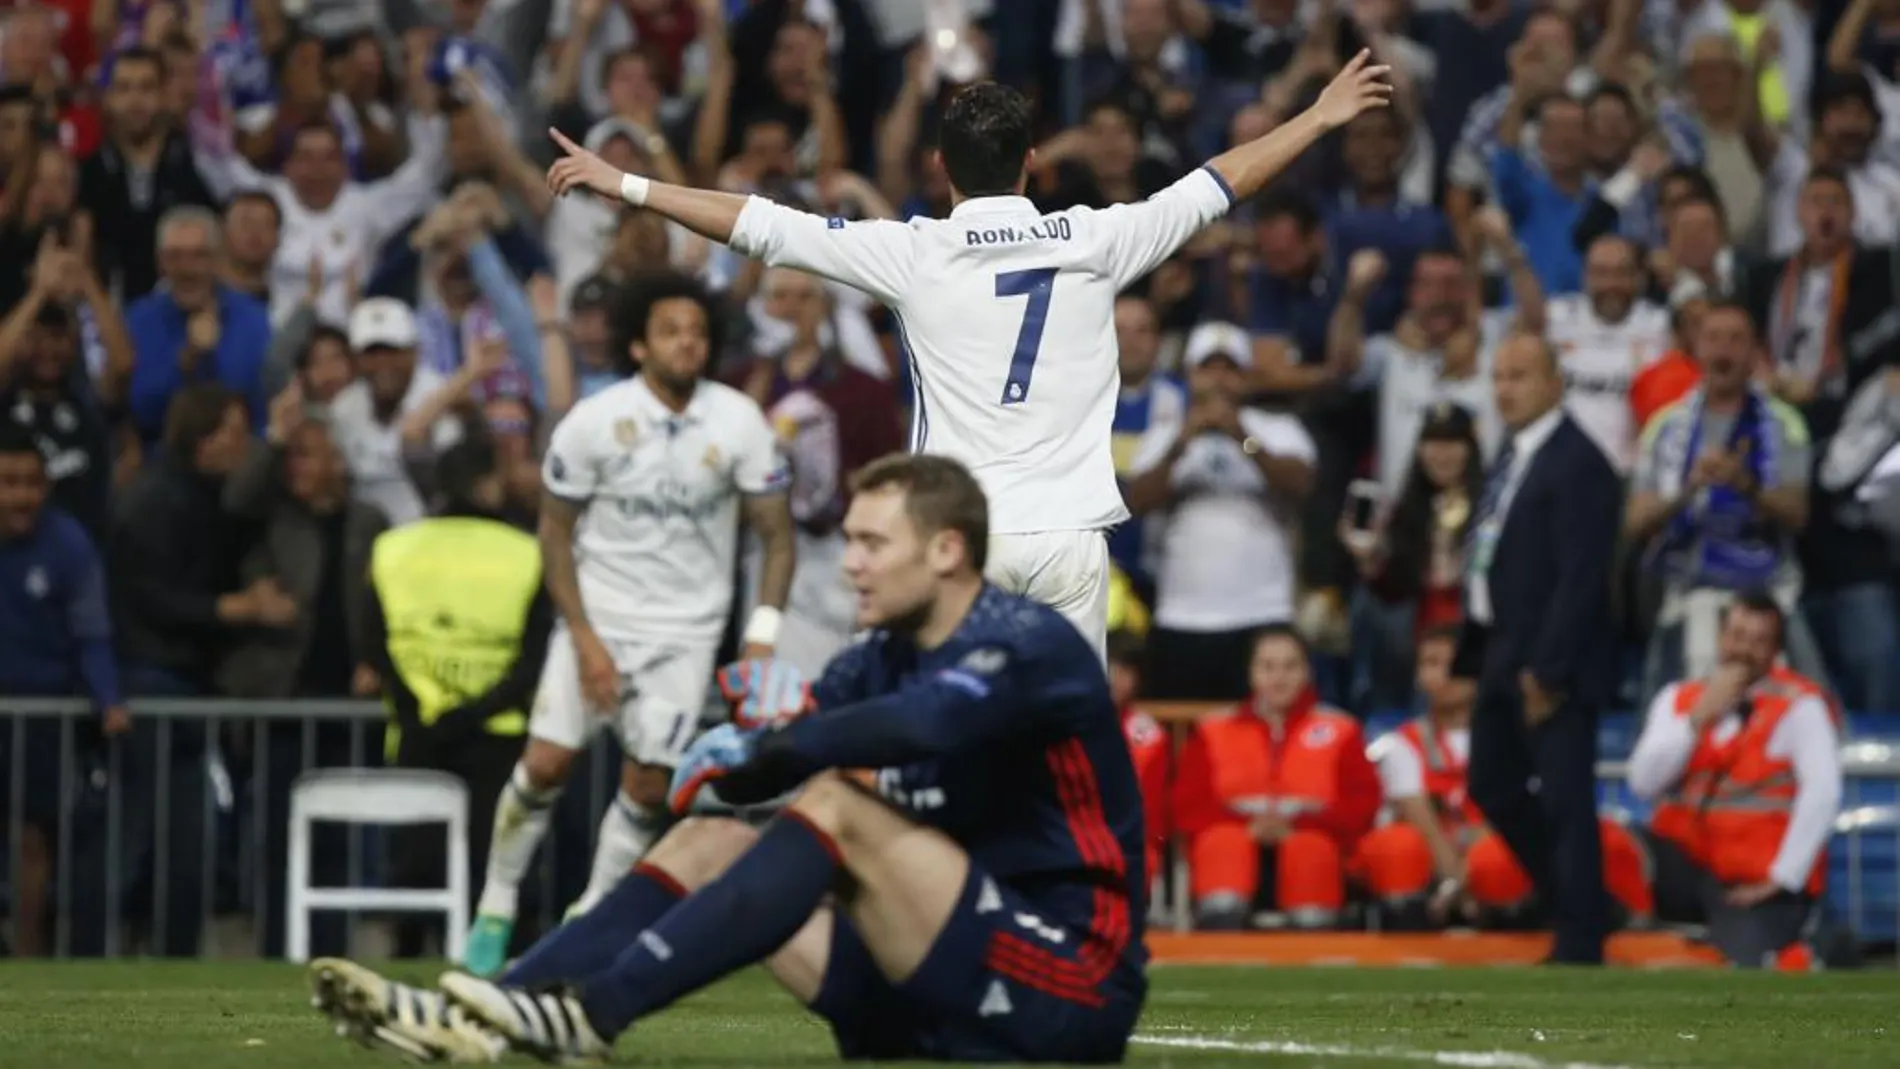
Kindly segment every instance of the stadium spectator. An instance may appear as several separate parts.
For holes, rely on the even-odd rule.
[[[1365,686],[1365,708],[1384,709],[1410,706],[1413,654],[1423,635],[1460,622],[1466,539],[1484,484],[1484,460],[1470,413],[1458,404],[1442,400],[1426,411],[1410,468],[1395,500],[1378,510],[1371,529],[1354,528],[1350,512],[1341,516],[1338,537],[1353,556],[1363,583],[1355,597],[1353,649]]]
[[[427,434],[405,438],[402,427],[408,416],[450,387],[452,382],[434,369],[417,364],[420,337],[414,312],[394,298],[373,298],[359,303],[351,314],[348,337],[361,376],[337,393],[330,405],[329,419],[333,436],[349,468],[353,497],[376,508],[398,527],[424,514],[424,490],[435,455],[460,439],[462,428],[458,420],[438,416],[427,424]],[[488,371],[479,361],[463,365],[462,374],[470,376]]]
[[[8,185],[0,199],[0,252],[6,258],[0,269],[0,307],[9,307],[23,295],[28,285],[27,275],[40,242],[50,236],[60,243],[80,249],[90,248],[92,220],[77,208],[76,168],[71,158],[57,145],[46,143],[31,153],[23,167],[23,180]]]
[[[493,443],[479,433],[447,449],[437,463],[443,506],[439,513],[377,537],[370,560],[371,603],[365,617],[365,645],[394,719],[386,736],[386,760],[394,767],[442,769],[462,777],[470,786],[470,865],[473,872],[485,871],[495,804],[512,771],[527,725],[527,711],[553,626],[553,607],[542,587],[539,555],[534,537],[503,521],[506,492]],[[446,852],[440,830],[422,826],[398,835],[391,846],[398,885],[440,888]],[[429,923],[404,924],[399,930],[397,956],[418,956]],[[530,924],[516,929],[529,939]]]
[[[31,287],[0,323],[0,410],[10,422],[29,430],[45,457],[53,502],[78,521],[97,539],[104,531],[115,461],[108,410],[122,399],[132,362],[131,345],[117,306],[76,253],[62,247],[49,234],[34,261]],[[88,375],[81,343],[82,317],[93,328],[105,356],[96,381]]]
[[[86,530],[51,501],[49,467],[27,430],[0,422],[0,676],[0,694],[59,698],[83,694],[97,712],[99,734],[110,739],[131,729],[114,657],[102,561]],[[48,951],[58,827],[64,807],[67,746],[60,721],[10,716],[0,723],[0,766],[20,770],[24,778],[0,802],[0,823],[22,829],[10,882],[17,955],[39,957]],[[9,813],[17,798],[22,808]]]
[[[470,93],[470,102],[455,104],[448,109],[448,167],[438,194],[443,201],[467,201],[479,216],[514,278],[521,282],[550,271],[549,257],[538,232],[527,225],[545,218],[551,198],[539,169],[530,163],[508,135],[502,131],[492,109]],[[443,209],[439,207],[392,236],[385,245],[368,287],[369,294],[399,296],[414,303],[419,297],[418,258],[434,241],[416,238],[423,226]],[[513,202],[529,206],[525,214]]]
[[[1701,317],[1709,307],[1709,300],[1701,282],[1692,279],[1679,283],[1670,297],[1670,348],[1657,360],[1636,374],[1632,380],[1629,393],[1631,425],[1638,430],[1639,447],[1642,433],[1657,414],[1692,391],[1701,380],[1701,366],[1690,351],[1692,342],[1700,328]]]
[[[1628,472],[1633,462],[1641,427],[1631,424],[1629,396],[1634,377],[1665,353],[1670,341],[1669,316],[1663,309],[1642,299],[1645,277],[1641,246],[1622,236],[1607,235],[1596,238],[1584,253],[1583,292],[1553,297],[1547,304],[1547,332],[1558,353],[1566,383],[1565,404],[1572,418],[1593,438],[1619,472]]]
[[[164,101],[165,60],[157,53],[139,47],[118,52],[112,59],[105,100],[107,136],[99,150],[84,162],[80,174],[80,202],[93,217],[93,257],[109,290],[128,303],[146,295],[158,281],[156,234],[159,220],[174,208],[189,205],[209,207],[215,202],[194,161],[188,135]]]
[[[1839,431],[1828,445],[1815,475],[1818,488],[1843,500],[1841,522],[1848,530],[1877,532],[1891,545],[1900,545],[1900,528],[1894,508],[1894,473],[1889,456],[1900,439],[1900,423],[1893,399],[1900,391],[1900,372],[1888,367],[1878,378],[1870,378],[1852,398]]]
[[[1732,963],[1745,968],[1774,967],[1806,970],[1815,964],[1806,938],[1826,874],[1825,850],[1842,792],[1838,726],[1828,702],[1815,683],[1776,665],[1787,616],[1773,596],[1751,592],[1735,599],[1722,622],[1719,663],[1706,675],[1669,684],[1656,695],[1630,761],[1630,788],[1656,807],[1644,835],[1653,870],[1656,913],[1663,919],[1708,924],[1710,942]]]
[[[331,327],[315,326],[295,355],[290,382],[299,388],[307,406],[324,413],[343,390],[357,379],[355,360],[346,333]]]
[[[1327,240],[1318,210],[1310,199],[1296,193],[1269,191],[1253,205],[1254,249],[1258,264],[1249,280],[1250,332],[1258,338],[1250,377],[1258,388],[1274,393],[1306,393],[1337,381],[1337,371],[1327,362],[1329,325],[1338,299],[1329,266]]]
[[[1126,495],[1140,441],[1152,427],[1181,424],[1187,409],[1186,392],[1178,381],[1160,371],[1157,366],[1161,344],[1160,323],[1153,303],[1146,297],[1132,292],[1119,295],[1114,308],[1121,390],[1116,406],[1113,427],[1116,470]],[[1108,535],[1111,556],[1146,595],[1152,596],[1154,585],[1151,563],[1158,539],[1150,539],[1148,532],[1155,525],[1137,518],[1117,527]]]
[[[1816,226],[1810,219],[1819,209],[1810,200],[1808,188],[1815,170],[1831,174],[1847,194],[1849,217],[1839,220],[1839,206],[1825,213],[1836,222],[1827,237],[1836,242],[1851,240],[1869,246],[1890,245],[1900,234],[1900,169],[1872,155],[1882,117],[1866,76],[1857,73],[1824,75],[1813,102],[1814,137],[1805,150],[1792,136],[1769,137],[1776,150],[1768,155],[1767,249],[1776,258],[1791,256],[1816,238]]]
[[[168,210],[157,226],[157,247],[163,286],[132,304],[125,315],[135,354],[129,382],[128,411],[141,443],[150,449],[166,430],[171,402],[185,388],[193,383],[216,382],[238,394],[254,424],[263,422],[266,404],[262,374],[272,331],[265,305],[220,283],[217,272],[222,230],[218,217],[206,208],[187,206]]]
[[[219,267],[220,278],[229,288],[271,306],[271,294],[276,281],[272,276],[277,249],[281,238],[282,213],[275,200],[268,194],[252,191],[234,197],[226,204],[223,215],[223,244]]]
[[[1451,236],[1443,215],[1429,204],[1408,197],[1401,180],[1409,132],[1405,112],[1396,108],[1364,113],[1344,128],[1341,147],[1346,183],[1327,209],[1328,248],[1338,260],[1348,263],[1362,249],[1377,249],[1388,268],[1379,286],[1365,298],[1366,329],[1375,335],[1392,329],[1405,308],[1405,282],[1411,278],[1414,261],[1427,250],[1445,247]]]
[[[1659,138],[1645,139],[1644,118],[1628,88],[1616,81],[1598,84],[1583,100],[1585,111],[1583,152],[1591,186],[1606,183],[1632,164],[1638,147],[1644,146],[1667,167],[1669,149]],[[1651,203],[1645,198],[1620,213],[1621,234],[1640,244],[1652,244],[1657,238],[1657,223]],[[1659,175],[1645,175],[1645,180],[1652,180]],[[1590,198],[1586,192],[1586,207]]]
[[[1879,364],[1880,349],[1890,341],[1892,328],[1882,314],[1893,305],[1895,280],[1888,248],[1857,244],[1857,222],[1864,208],[1841,171],[1818,167],[1801,179],[1799,201],[1799,245],[1792,253],[1750,272],[1743,299],[1764,329],[1775,394],[1800,408],[1817,441],[1831,437],[1847,398]]]
[[[855,631],[851,592],[842,575],[844,540],[838,526],[848,503],[848,475],[878,457],[902,450],[903,434],[893,387],[851,366],[838,349],[829,294],[821,278],[788,268],[766,268],[760,294],[767,315],[792,329],[783,350],[775,346],[776,338],[754,338],[753,358],[737,368],[728,380],[761,405],[794,469],[792,495],[798,561],[776,655],[793,661],[813,677]],[[762,546],[749,539],[744,567],[748,576],[760,576]],[[741,585],[749,598],[756,592],[756,580]],[[749,616],[753,605],[746,603],[742,615]]]
[[[1736,246],[1731,243],[1726,214],[1722,203],[1703,194],[1690,194],[1664,209],[1666,239],[1663,245],[1649,251],[1648,262],[1655,294],[1677,304],[1684,285],[1695,284],[1707,298],[1736,299],[1745,280],[1743,266]]]
[[[162,449],[115,499],[106,546],[126,689],[135,696],[180,697],[213,694],[213,670],[227,643],[248,628],[281,628],[295,621],[297,606],[272,579],[240,585],[238,567],[249,542],[244,526],[223,516],[219,499],[226,479],[242,460],[249,432],[244,404],[236,394],[212,382],[184,387],[171,402]],[[123,911],[151,900],[161,882],[165,908],[150,936],[154,954],[191,957],[200,951],[206,822],[210,818],[213,741],[203,721],[179,717],[159,726],[143,721],[136,723],[120,763],[124,778],[115,785],[119,836],[107,836],[112,819],[99,805],[76,830],[74,953],[94,957],[117,945],[108,931]],[[107,870],[129,861],[132,869],[117,882],[118,899],[108,894]],[[124,855],[107,856],[108,847],[130,843]],[[164,797],[155,794],[160,783],[169,785]]]
[[[293,620],[281,630],[251,630],[229,645],[216,670],[219,693],[236,698],[334,698],[377,695],[380,681],[369,666],[363,618],[371,544],[388,522],[370,506],[350,500],[346,469],[325,425],[308,417],[300,388],[292,386],[273,400],[263,442],[254,441],[222,491],[226,512],[260,527],[260,536],[240,567],[240,581],[270,579],[296,608]],[[308,725],[292,720],[259,721],[250,748],[259,819],[268,827],[288,827],[290,788],[298,775],[315,767],[345,767],[366,757],[359,747],[353,754],[351,725],[330,720]],[[284,835],[266,837],[259,869],[260,951],[269,958],[284,954],[284,902],[288,841]],[[341,884],[349,878],[349,836],[339,827],[318,827],[312,845],[311,873],[316,885]],[[312,953],[344,953],[347,930],[342,916],[319,914],[312,919]]]
[[[1232,700],[1247,692],[1245,666],[1256,628],[1292,619],[1295,581],[1292,552],[1295,511],[1312,487],[1315,445],[1296,418],[1241,404],[1253,351],[1245,332],[1231,324],[1207,323],[1189,339],[1186,356],[1191,400],[1182,423],[1150,426],[1130,467],[1135,477],[1128,487],[1129,508],[1138,517],[1166,512],[1168,533],[1159,557],[1155,629],[1148,641],[1152,652],[1151,695],[1158,698]]]
[[[328,122],[306,125],[293,133],[281,177],[262,174],[234,155],[199,154],[199,164],[214,195],[226,197],[248,189],[268,192],[285,212],[273,275],[303,279],[314,257],[323,264],[324,287],[317,303],[318,321],[335,324],[347,321],[350,311],[349,279],[364,280],[384,242],[435,201],[445,165],[443,122],[423,101],[415,101],[417,108],[410,116],[411,155],[395,173],[372,184],[351,181],[339,133]],[[271,314],[275,318],[285,317],[302,295],[300,286],[273,288]]]
[[[597,393],[626,375],[629,370],[614,353],[610,335],[610,315],[618,296],[615,286],[604,277],[593,275],[582,280],[572,288],[568,301],[563,340],[571,358],[576,384],[575,400],[584,399]],[[557,419],[566,412],[551,407],[548,416]],[[549,361],[549,372],[553,372],[555,364]],[[567,197],[561,203],[577,199]]]
[[[1814,457],[1800,413],[1749,382],[1756,344],[1747,312],[1734,305],[1715,305],[1702,315],[1695,351],[1703,372],[1701,385],[1650,421],[1635,472],[1624,523],[1627,537],[1652,560],[1664,583],[1664,598],[1650,643],[1645,694],[1676,677],[1707,673],[1715,663],[1721,609],[1738,592],[1769,588],[1790,608],[1799,602],[1802,577],[1793,542],[1809,515],[1809,479]],[[1819,671],[1812,641],[1798,623],[1790,631],[1788,648],[1805,671]]]
[[[1489,381],[1495,351],[1513,325],[1526,330],[1541,330],[1545,321],[1543,292],[1500,211],[1480,211],[1476,224],[1489,247],[1498,249],[1510,265],[1517,310],[1480,311],[1476,279],[1463,258],[1450,249],[1430,250],[1416,258],[1408,288],[1406,311],[1392,332],[1365,339],[1365,302],[1388,269],[1382,255],[1368,249],[1348,265],[1346,286],[1329,332],[1329,361],[1351,376],[1354,386],[1376,390],[1378,452],[1374,471],[1389,498],[1396,496],[1416,445],[1419,424],[1429,407],[1444,400],[1458,404],[1472,415],[1486,456],[1493,454],[1503,433]]]
[[[1581,102],[1562,95],[1547,97],[1536,110],[1539,133],[1536,164],[1530,163],[1530,151],[1523,143],[1522,127],[1506,127],[1489,157],[1490,173],[1499,207],[1507,213],[1541,285],[1550,293],[1566,293],[1577,289],[1581,282],[1581,263],[1571,235],[1582,214],[1587,173],[1586,110]]]
[[[1144,869],[1151,886],[1164,886],[1156,881],[1164,880],[1163,859],[1171,833],[1168,814],[1172,781],[1173,745],[1167,729],[1141,708],[1136,699],[1141,690],[1141,663],[1145,655],[1139,636],[1117,628],[1109,633],[1107,651],[1110,692],[1121,718],[1144,803],[1144,830],[1146,838]]]
[[[1455,625],[1426,631],[1417,645],[1417,688],[1425,710],[1373,742],[1367,751],[1378,772],[1386,809],[1383,823],[1363,839],[1351,864],[1355,876],[1379,905],[1381,929],[1405,930],[1441,925],[1454,918],[1475,919],[1477,905],[1468,895],[1466,853],[1483,831],[1483,817],[1469,797],[1466,779],[1474,689],[1470,681],[1452,678],[1451,665],[1458,637]]]
[[[1144,154],[1137,119],[1125,104],[1108,97],[1089,107],[1082,126],[1065,131],[1036,150],[1035,158],[1042,183],[1049,191],[1039,202],[1046,212],[1080,204],[1097,210],[1113,205],[1138,202],[1167,185],[1174,177],[1166,165]]]
[[[901,447],[902,438],[893,386],[856,365],[844,351],[846,331],[842,322],[848,310],[838,308],[828,287],[818,277],[788,268],[769,268],[760,275],[759,315],[753,321],[768,328],[753,334],[750,359],[739,365],[730,379],[767,409],[794,390],[813,389],[839,417],[844,471],[849,472],[878,457]]]
[[[1197,722],[1179,758],[1173,794],[1173,827],[1185,837],[1196,926],[1203,929],[1247,928],[1257,907],[1278,908],[1298,928],[1322,928],[1337,924],[1345,902],[1345,863],[1373,823],[1380,805],[1380,786],[1355,719],[1318,703],[1305,642],[1285,624],[1262,629],[1253,643],[1248,670],[1254,692],[1238,708]]]
[[[694,135],[695,161],[703,177],[710,177],[753,136],[783,139],[801,172],[823,174],[844,165],[848,148],[839,99],[834,95],[825,29],[800,15],[790,4],[773,3],[751,7],[723,33],[717,4],[705,3],[698,9],[705,28],[701,40],[709,61],[708,83]],[[730,81],[722,94],[723,79]]]
[[[495,232],[510,225],[507,213],[492,188],[469,183],[426,217],[410,239],[421,256],[420,275],[426,282],[418,291],[427,295],[416,307],[419,365],[447,377],[463,365],[473,347],[488,339],[504,339],[512,360],[480,383],[481,396],[504,395],[522,397],[544,405],[546,398],[539,327],[526,290],[508,266]],[[386,276],[371,282],[368,293],[388,297],[403,291]]]
[[[1465,620],[1454,672],[1479,681],[1472,736],[1470,795],[1527,873],[1552,913],[1556,934],[1551,956],[1553,962],[1600,965],[1611,922],[1596,814],[1594,745],[1600,708],[1609,694],[1613,640],[1610,594],[1621,481],[1591,440],[1561,411],[1562,383],[1556,354],[1541,336],[1517,335],[1499,347],[1494,377],[1498,409],[1512,436],[1493,465],[1468,541]]]
[[[1706,152],[1703,163],[1713,187],[1711,199],[1723,206],[1735,234],[1754,246],[1762,235],[1766,220],[1766,163],[1772,159],[1774,131],[1761,115],[1760,94],[1743,91],[1752,82],[1759,84],[1770,59],[1767,49],[1757,49],[1755,62],[1745,62],[1738,40],[1727,32],[1701,35],[1690,42],[1683,67],[1684,102],[1695,121]]]

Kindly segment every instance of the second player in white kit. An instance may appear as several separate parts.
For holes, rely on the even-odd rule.
[[[487,976],[502,966],[522,881],[573,759],[602,727],[615,731],[627,760],[621,787],[601,824],[591,881],[577,908],[584,909],[622,878],[667,824],[665,796],[671,770],[695,735],[732,605],[741,516],[764,545],[758,601],[745,633],[745,657],[770,656],[792,576],[793,528],[786,493],[791,478],[759,405],[735,388],[701,378],[708,357],[712,308],[696,284],[682,276],[659,275],[635,285],[625,316],[642,372],[578,403],[552,433],[545,461],[541,543],[549,591],[560,614],[531,714],[528,747],[498,805],[489,863],[465,966]]]
[[[951,101],[941,121],[939,155],[953,189],[950,218],[849,222],[793,210],[760,198],[684,188],[624,174],[555,131],[552,136],[569,155],[550,168],[549,184],[560,195],[579,188],[642,206],[767,263],[795,267],[862,289],[888,305],[896,315],[915,387],[911,449],[943,454],[967,464],[988,496],[992,534],[988,570],[991,581],[1059,609],[1101,652],[1106,638],[1108,559],[1104,531],[1129,517],[1115,479],[1110,436],[1120,376],[1112,310],[1117,293],[1155,268],[1240,199],[1249,197],[1322,135],[1389,99],[1385,72],[1362,53],[1345,67],[1310,109],[1256,141],[1232,149],[1144,202],[1097,211],[1079,207],[1045,216],[1023,194],[1033,159],[1031,106],[1014,90],[987,82],[966,88]]]

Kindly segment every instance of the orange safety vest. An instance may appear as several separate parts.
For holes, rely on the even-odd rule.
[[[1799,698],[1825,695],[1817,685],[1791,672],[1777,669],[1751,691],[1752,711],[1740,730],[1725,742],[1715,742],[1713,730],[1702,732],[1676,785],[1659,801],[1651,817],[1652,832],[1678,845],[1688,856],[1727,885],[1765,882],[1790,823],[1797,785],[1791,761],[1770,756],[1767,748],[1779,723]],[[1680,684],[1672,712],[1686,718],[1705,690],[1706,680],[1693,680]],[[1825,855],[1817,859],[1805,887],[1808,894],[1819,896],[1824,887]]]
[[[1204,739],[1211,769],[1214,794],[1233,811],[1250,815],[1270,812],[1288,818],[1329,809],[1338,797],[1339,750],[1342,746],[1358,744],[1357,722],[1345,714],[1317,704],[1308,711],[1290,716],[1281,732],[1246,707],[1202,720],[1195,729]]]
[[[1396,733],[1417,755],[1424,769],[1424,786],[1433,806],[1447,832],[1456,840],[1463,832],[1481,825],[1484,817],[1468,796],[1468,762],[1459,758],[1430,716],[1420,716],[1401,725]]]

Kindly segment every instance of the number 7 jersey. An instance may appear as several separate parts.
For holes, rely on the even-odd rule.
[[[1079,207],[1045,216],[1026,197],[978,197],[961,202],[945,220],[847,222],[796,211],[755,196],[743,208],[730,245],[771,265],[796,268],[862,289],[893,310],[914,385],[910,450],[947,455],[969,466],[988,496],[992,534],[1107,528],[1129,517],[1115,478],[1110,436],[1120,379],[1113,313],[1116,294],[1154,269],[1233,205],[1232,194],[1218,174],[1204,166],[1141,203],[1096,210]]]

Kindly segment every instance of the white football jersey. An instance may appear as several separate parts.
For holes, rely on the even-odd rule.
[[[1586,294],[1574,293],[1550,299],[1547,304],[1547,334],[1557,353],[1566,384],[1565,401],[1569,413],[1599,446],[1619,472],[1628,472],[1634,460],[1636,441],[1641,429],[1635,426],[1629,403],[1630,388],[1636,374],[1667,352],[1671,341],[1670,316],[1665,309],[1646,301],[1637,301],[1622,321],[1612,324],[1600,318]]]
[[[717,642],[725,629],[732,598],[742,495],[783,493],[791,481],[774,435],[758,405],[742,392],[715,381],[701,381],[684,413],[673,413],[636,376],[580,401],[554,429],[544,462],[543,481],[550,494],[587,506],[575,535],[578,579],[589,622],[604,640]]]
[[[1080,207],[1045,216],[1026,197],[979,197],[960,203],[946,220],[848,222],[802,213],[753,196],[741,214],[730,244],[745,254],[858,287],[887,304],[896,315],[915,387],[911,450],[951,456],[971,468],[987,494],[993,534],[1105,528],[1129,517],[1115,479],[1110,435],[1120,379],[1112,307],[1118,291],[1150,272],[1232,205],[1232,193],[1212,170],[1202,167],[1144,202],[1097,211]]]

